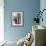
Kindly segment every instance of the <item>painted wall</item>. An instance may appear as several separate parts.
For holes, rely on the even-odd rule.
[[[41,20],[40,25],[41,25],[46,27],[46,10],[43,12],[42,18],[43,16],[43,23]],[[44,9],[46,9],[46,4],[46,0],[41,0],[40,3],[40,7],[41,11]]]
[[[40,0],[40,10],[43,11],[41,10],[46,9],[46,0]],[[46,11],[44,11],[42,17],[43,17],[43,21],[44,22],[40,21],[40,25],[45,26],[46,28]],[[45,42],[46,44],[46,39]],[[46,36],[46,35],[45,34],[45,36]]]
[[[5,6],[3,7],[5,8],[4,11],[4,21],[5,19],[4,24],[5,30],[4,28],[5,33],[4,31],[5,39],[5,40],[10,41],[17,41],[21,38],[25,36],[29,31],[31,31],[32,26],[32,22],[34,18],[35,16],[36,18],[36,14],[35,13],[39,11],[40,7],[40,0],[5,0],[4,3]],[[14,11],[24,11],[24,27],[12,27],[11,24],[11,15],[12,17],[11,13]]]

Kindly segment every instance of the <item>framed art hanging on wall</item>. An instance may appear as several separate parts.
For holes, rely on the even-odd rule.
[[[19,12],[21,11],[17,12],[12,12],[12,26],[23,26],[24,24],[24,12]]]

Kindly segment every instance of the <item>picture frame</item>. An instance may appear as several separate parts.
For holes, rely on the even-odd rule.
[[[15,11],[17,12],[12,12],[12,26],[18,26],[16,27],[20,26],[24,26],[24,12],[22,11]]]

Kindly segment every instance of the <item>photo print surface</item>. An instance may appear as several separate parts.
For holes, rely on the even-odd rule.
[[[12,12],[12,26],[23,26],[23,12]]]

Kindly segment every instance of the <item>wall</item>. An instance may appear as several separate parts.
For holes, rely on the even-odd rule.
[[[46,19],[45,21],[46,17],[46,10],[43,12],[42,18],[43,16],[43,23],[41,20],[40,25],[41,25],[46,27]],[[40,7],[41,11],[44,9],[46,9],[46,4],[46,0],[40,0]]]
[[[40,7],[40,0],[4,0],[4,6],[5,4],[4,9],[4,25],[5,29],[4,30],[5,40],[10,41],[17,41],[21,38],[25,36],[30,30],[31,32],[32,24],[34,22],[32,22],[34,18],[35,16],[36,18],[36,14],[35,13],[39,11]],[[11,12],[13,12],[14,11],[24,11],[24,27],[15,27],[11,26],[11,15],[12,17]]]
[[[41,10],[46,9],[46,0],[40,0],[40,10],[43,11]],[[46,26],[46,11],[42,13],[44,14],[42,16],[44,20],[42,21],[44,22],[40,21],[40,25],[44,26],[45,28]],[[45,38],[45,42],[46,44],[46,40]],[[46,37],[46,34],[45,35]]]

